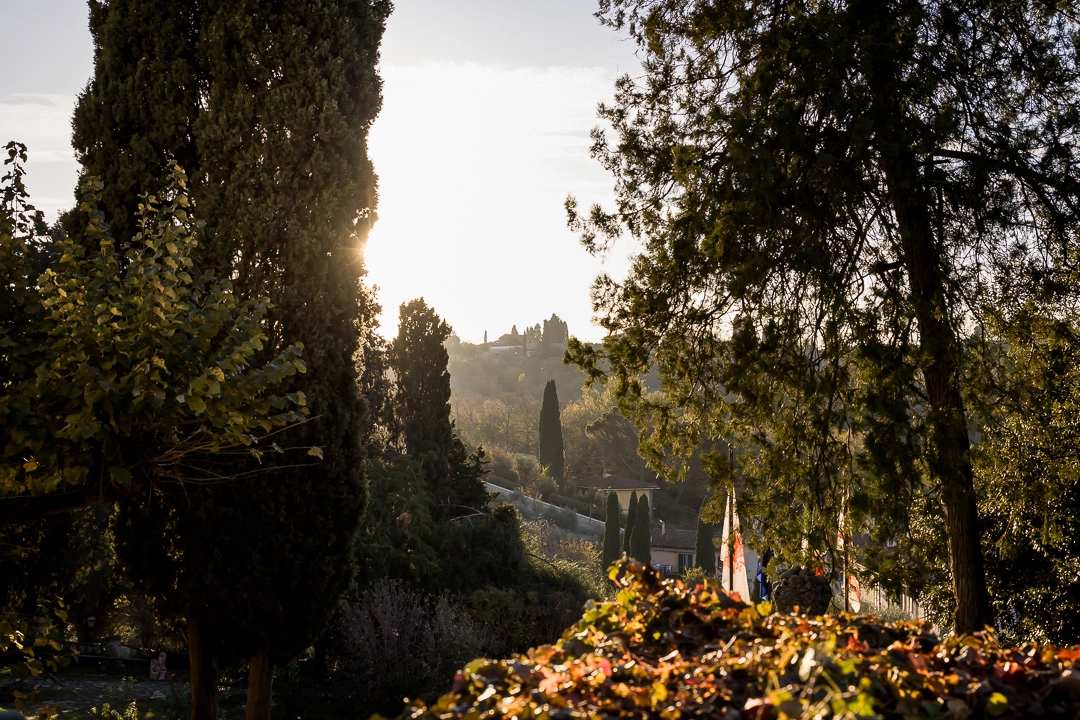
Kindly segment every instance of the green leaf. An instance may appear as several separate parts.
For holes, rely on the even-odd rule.
[[[1008,707],[1008,700],[1004,694],[997,692],[993,692],[990,696],[987,702],[987,710],[990,715],[995,716],[1001,715],[1007,711]]]
[[[126,489],[130,489],[132,480],[132,474],[127,469],[119,467],[109,469],[110,476],[113,481]]]

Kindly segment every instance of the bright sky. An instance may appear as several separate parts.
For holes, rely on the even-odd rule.
[[[370,136],[370,150],[380,181],[379,219],[366,248],[369,281],[380,287],[384,335],[394,335],[399,304],[421,295],[468,341],[481,342],[486,329],[492,340],[512,328],[540,323],[554,312],[568,322],[571,333],[586,340],[599,340],[602,331],[590,323],[589,285],[601,270],[620,277],[626,270],[625,249],[617,249],[605,264],[587,254],[566,226],[562,203],[569,192],[585,204],[610,198],[611,179],[588,155],[589,131],[596,123],[595,104],[611,97],[616,76],[639,71],[631,43],[594,20],[595,0],[399,0],[387,28],[382,55],[385,104]],[[13,138],[25,143],[30,151],[27,179],[32,201],[51,218],[72,203],[77,168],[70,146],[70,116],[75,98],[92,72],[92,50],[83,0],[0,0],[0,129],[0,146]]]

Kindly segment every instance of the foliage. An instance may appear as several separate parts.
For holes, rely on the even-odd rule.
[[[1000,628],[1014,637],[1066,644],[1080,643],[1080,535],[1080,468],[1077,450],[1080,443],[1080,371],[1075,360],[1080,344],[1076,314],[1040,310],[1028,303],[1002,328],[999,361],[1011,381],[1006,392],[987,392],[995,407],[986,411],[998,421],[988,425],[976,452],[976,467],[990,587]]]
[[[562,426],[560,416],[560,409],[555,380],[548,380],[544,390],[543,403],[540,413],[538,453],[540,465],[546,469],[548,474],[562,487],[564,483],[564,460]]]
[[[491,520],[460,522],[459,540],[467,540],[469,551],[454,550],[462,562],[434,568],[417,581],[376,579],[344,603],[328,634],[318,643],[327,660],[336,690],[352,696],[365,712],[390,710],[398,706],[402,696],[434,698],[456,666],[479,654],[490,656],[522,651],[531,645],[551,641],[577,616],[586,597],[602,597],[605,593],[596,544],[574,536],[545,521],[523,522],[511,508],[496,509]],[[435,556],[442,562],[448,549],[440,546]],[[397,658],[388,668],[386,657]],[[468,567],[478,557],[478,567]],[[462,530],[473,535],[464,539]]]
[[[5,578],[0,593],[0,611],[9,610],[28,615],[33,614],[40,603],[54,597],[63,598],[67,618],[79,642],[92,642],[95,638],[112,634],[111,609],[126,588],[117,570],[110,523],[115,508],[109,504],[99,504],[85,509],[43,517],[32,522],[0,528],[0,577]],[[96,618],[94,631],[88,627],[87,619],[90,615]]]
[[[610,367],[614,391],[643,434],[643,450],[654,467],[679,472],[694,449],[725,439],[740,446],[741,507],[764,522],[764,543],[791,563],[834,549],[839,511],[850,493],[852,526],[874,543],[914,544],[907,530],[922,495],[933,495],[933,523],[947,535],[959,629],[970,632],[993,620],[983,569],[969,437],[971,394],[965,366],[998,289],[1007,294],[1041,286],[1060,301],[1076,300],[1078,284],[1071,281],[1080,213],[1080,181],[1076,177],[1080,68],[1075,61],[1076,18],[1067,5],[1036,2],[843,2],[796,5],[759,1],[740,4],[654,0],[602,0],[601,21],[630,33],[641,51],[644,73],[617,81],[615,101],[599,111],[615,138],[595,130],[593,153],[615,177],[615,208],[580,213],[572,197],[566,207],[586,246],[601,252],[624,231],[642,246],[625,281],[599,277],[592,296],[607,336],[601,351],[573,342],[568,353],[596,378]],[[639,379],[654,364],[660,369],[661,393],[650,396]],[[721,457],[713,453],[713,473],[726,485],[732,484]],[[782,519],[795,508],[809,531]]]
[[[7,610],[0,611],[0,657],[4,657],[4,663],[0,667],[19,680],[40,676],[46,672],[55,671],[71,662],[71,657],[61,653],[61,643],[67,614],[61,601],[52,602],[41,600],[30,615],[22,614]],[[13,691],[16,707],[22,710],[36,697],[36,690],[29,694],[17,688]],[[56,709],[47,705],[38,716],[44,720],[49,720],[57,714]]]
[[[272,469],[272,482],[222,485],[147,499],[143,525],[132,514],[124,528],[133,566],[144,561],[155,586],[187,613],[189,640],[209,626],[230,648],[192,641],[193,717],[213,717],[217,682],[214,657],[202,651],[222,652],[222,661],[245,657],[253,669],[249,684],[252,718],[269,714],[271,669],[305,649],[327,622],[351,576],[353,542],[366,500],[361,461],[372,431],[360,393],[362,337],[371,330],[375,305],[360,280],[364,272],[361,251],[375,216],[376,184],[365,138],[381,104],[377,53],[390,3],[382,1],[306,0],[285,5],[267,1],[170,3],[116,0],[92,4],[91,29],[95,44],[96,73],[78,103],[74,126],[75,147],[87,175],[109,173],[116,193],[109,200],[113,213],[124,213],[124,203],[160,173],[164,158],[183,155],[194,178],[193,204],[207,221],[200,234],[202,256],[215,271],[231,278],[241,298],[269,297],[266,355],[278,354],[288,342],[303,341],[310,374],[288,382],[286,390],[306,395],[312,420],[295,431],[295,441],[316,448],[312,458],[301,462],[266,454],[261,467],[242,458],[219,469],[227,477]],[[183,534],[167,539],[174,555],[156,563],[139,533],[160,533],[162,526]],[[203,583],[223,602],[190,603]],[[165,577],[192,583],[184,588],[171,583]],[[142,86],[154,87],[147,105]]]
[[[394,374],[395,392],[393,398],[394,417],[400,430],[400,448],[422,466],[436,519],[442,520],[482,510],[488,499],[481,480],[487,460],[482,448],[471,452],[455,432],[450,417],[450,376],[447,368],[448,356],[444,343],[451,331],[450,327],[420,298],[401,305],[398,335],[390,345],[387,356],[388,365]]]
[[[388,363],[394,374],[395,390],[395,412],[401,427],[402,450],[417,458],[430,454],[432,458],[424,463],[431,466],[432,479],[447,476],[449,450],[453,435],[450,419],[450,375],[447,369],[448,354],[443,344],[451,333],[451,327],[421,298],[400,305],[398,334],[389,347]]]
[[[772,614],[769,604],[747,605],[734,600],[711,580],[689,587],[680,580],[661,581],[657,572],[639,563],[624,563],[610,572],[622,588],[614,601],[590,604],[578,623],[568,629],[560,640],[506,660],[475,659],[456,674],[452,690],[430,705],[414,701],[403,711],[402,718],[540,717],[791,717],[1073,717],[1080,704],[1080,650],[1030,643],[1018,648],[1004,648],[987,632],[941,641],[917,622],[883,623],[874,618],[847,614],[817,618]]]
[[[617,493],[609,491],[606,504],[605,529],[603,543],[602,563],[604,567],[609,566],[621,557],[623,553],[620,536],[620,507]]]
[[[144,494],[153,482],[209,479],[209,458],[235,452],[258,456],[277,445],[261,449],[255,442],[308,413],[303,392],[279,395],[272,392],[286,377],[305,370],[298,343],[262,364],[254,358],[265,342],[266,301],[240,301],[227,281],[215,280],[196,266],[198,224],[190,213],[185,172],[174,164],[163,192],[143,196],[137,234],[124,242],[130,249],[120,254],[99,204],[100,181],[88,179],[80,210],[86,216],[84,245],[67,238],[57,242],[59,258],[38,280],[28,276],[33,243],[30,212],[21,182],[25,148],[9,143],[3,206],[0,210],[0,250],[3,254],[5,311],[0,347],[6,373],[0,400],[4,446],[0,475],[5,521],[27,521],[55,509],[83,506],[110,496]]]

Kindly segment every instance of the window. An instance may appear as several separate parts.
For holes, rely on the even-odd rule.
[[[678,553],[678,568],[680,574],[693,567],[693,555],[688,553]]]

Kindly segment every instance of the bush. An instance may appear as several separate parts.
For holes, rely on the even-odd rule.
[[[329,670],[333,681],[370,705],[369,710],[385,710],[394,707],[404,697],[418,697],[451,675],[458,666],[469,658],[486,653],[492,645],[492,633],[484,624],[478,623],[446,598],[435,598],[398,581],[384,580],[376,583],[356,601],[344,603],[335,620],[331,635],[335,642],[330,651]]]
[[[939,641],[922,622],[889,622],[848,614],[818,617],[772,614],[768,602],[755,607],[736,601],[710,580],[689,589],[681,580],[661,581],[658,573],[648,566],[622,561],[610,574],[621,588],[615,601],[589,605],[579,623],[566,631],[560,641],[506,661],[474,660],[456,675],[451,691],[429,707],[420,701],[404,709],[404,718],[522,717],[797,718],[882,716],[894,718],[1076,717],[1080,709],[1080,650],[1031,643],[1012,650],[1000,647],[990,632]]]

